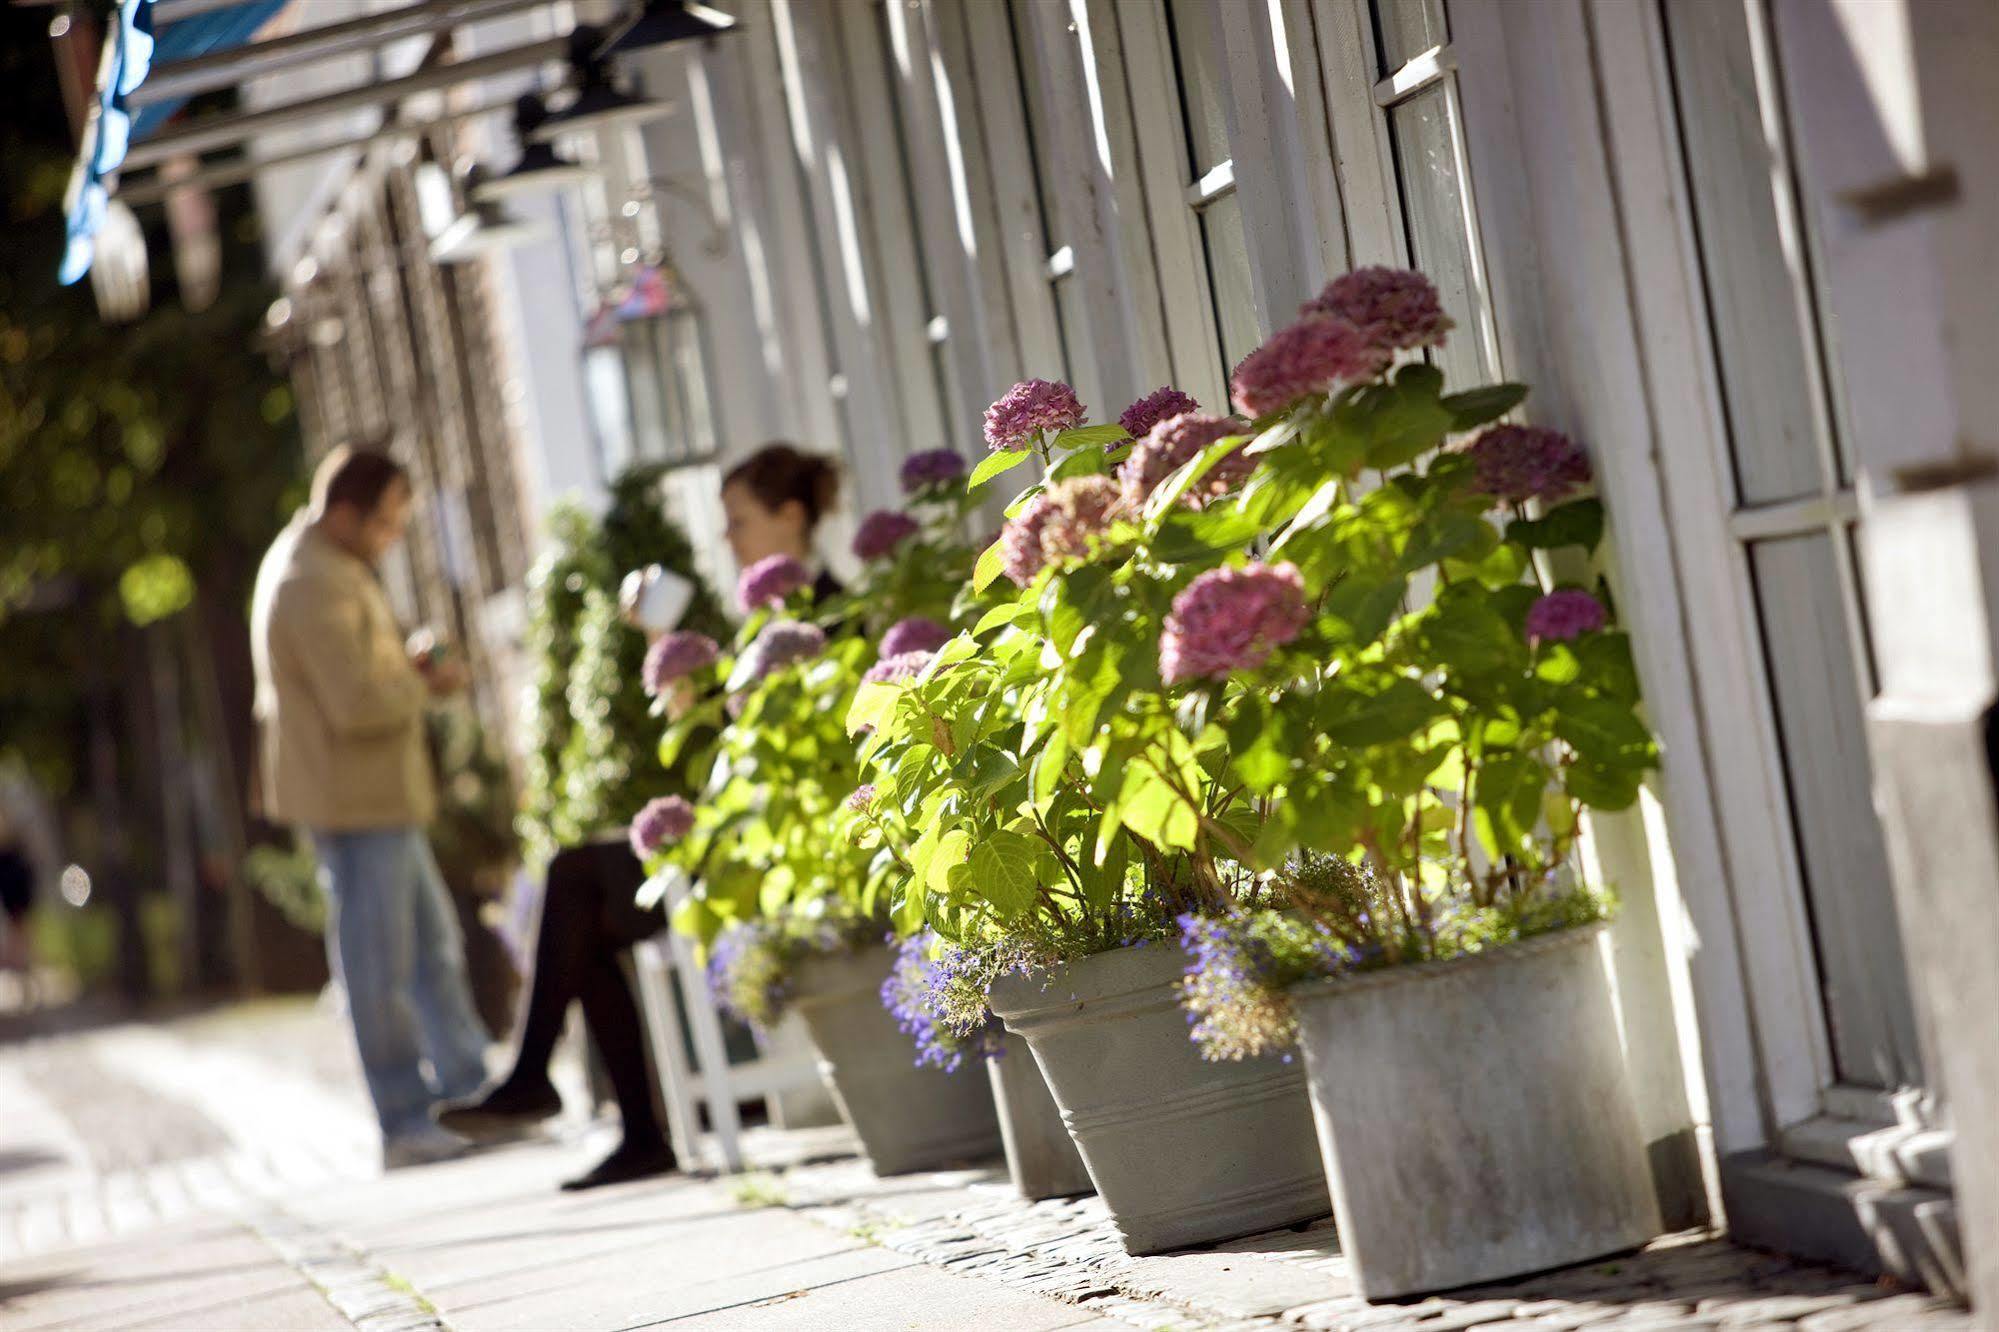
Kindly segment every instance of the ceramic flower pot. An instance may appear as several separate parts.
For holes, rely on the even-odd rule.
[[[1341,1240],[1362,1295],[1377,1300],[1442,1290],[1573,1264],[1640,1245],[1659,1233],[1661,1224],[1600,951],[1602,924],[1545,935],[1475,956],[1301,985],[1292,990]]]
[[[985,1061],[997,1110],[1010,1176],[1017,1191],[1026,1199],[1037,1200],[1092,1193],[1092,1181],[1028,1045],[1020,1036],[1007,1034],[1002,1057]]]
[[[990,1084],[972,1067],[953,1074],[914,1065],[910,1042],[882,1005],[879,990],[894,961],[893,949],[879,945],[855,952],[814,957],[798,967],[792,1007],[802,1016],[843,1118],[854,1131],[877,1174],[888,1175],[931,1169],[992,1157],[1002,1145]]]
[[[1027,977],[1004,977],[991,988],[990,1003],[1009,1029],[1027,1041],[1093,1181],[1112,1214],[1127,1252],[1146,1254],[1249,1234],[1322,1216],[1331,1209],[1300,1066],[1272,1060],[1207,1064],[1190,1041],[1176,986],[1186,963],[1178,947],[1162,943],[1108,952]]]

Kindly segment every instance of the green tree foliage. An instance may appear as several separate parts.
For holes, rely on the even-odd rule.
[[[228,605],[243,599],[244,568],[278,528],[299,478],[291,393],[259,349],[261,318],[271,298],[246,193],[220,194],[224,285],[218,301],[198,314],[181,308],[162,236],[153,236],[153,310],[136,324],[109,327],[100,320],[87,282],[63,289],[54,280],[64,234],[62,197],[74,150],[46,36],[47,10],[0,9],[0,204],[6,241],[0,248],[0,513],[0,651],[10,684],[0,701],[0,733],[59,794],[76,775],[79,718],[94,669],[117,670],[105,647],[121,620],[144,625],[182,612],[200,592]],[[151,210],[140,221],[158,230],[161,215]]]
[[[618,616],[617,593],[624,574],[657,563],[696,582],[696,593],[681,626],[723,637],[728,622],[720,604],[695,571],[692,545],[663,510],[658,467],[638,467],[623,473],[613,485],[611,502],[600,524],[575,508],[560,510],[554,521],[555,545],[533,574],[530,648],[537,664],[529,702],[528,784],[520,827],[534,859],[544,860],[559,847],[620,827],[653,796],[686,790],[692,783],[684,774],[662,770],[651,737],[657,730],[641,681],[646,640]]]

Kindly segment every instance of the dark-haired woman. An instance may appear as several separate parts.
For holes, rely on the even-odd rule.
[[[602,1162],[562,1187],[577,1190],[669,1173],[678,1165],[656,1110],[639,1009],[620,960],[627,948],[666,927],[663,907],[641,910],[633,903],[645,871],[623,837],[562,849],[549,864],[530,987],[512,1068],[499,1083],[478,1097],[446,1107],[437,1114],[441,1126],[472,1139],[506,1138],[561,1112],[561,1102],[547,1068],[570,1003],[578,1000],[619,1104],[622,1141]],[[774,555],[787,555],[812,564],[814,532],[837,498],[839,474],[833,462],[785,443],[771,443],[734,466],[724,475],[720,498],[727,516],[726,536],[739,567]],[[822,570],[814,588],[821,599],[839,591],[838,583]]]

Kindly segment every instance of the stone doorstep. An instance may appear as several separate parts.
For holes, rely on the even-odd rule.
[[[1123,1252],[1100,1200],[1089,1198],[1030,1203],[1004,1194],[993,1171],[956,1171],[878,1179],[859,1160],[803,1165],[779,1172],[786,1204],[832,1226],[865,1232],[874,1243],[939,1266],[1073,1302],[1095,1314],[1147,1327],[1185,1326],[1190,1317],[1202,1328],[1324,1328],[1350,1332],[1445,1332],[1476,1328],[1524,1332],[1530,1328],[1663,1332],[1668,1328],[1803,1328],[1810,1332],[1952,1332],[1969,1326],[1965,1309],[1939,1297],[1903,1294],[1859,1282],[1853,1274],[1731,1246],[1711,1233],[1694,1231],[1665,1236],[1636,1253],[1508,1283],[1402,1304],[1370,1305],[1355,1295],[1329,1221],[1248,1237],[1196,1251],[1137,1259]]]

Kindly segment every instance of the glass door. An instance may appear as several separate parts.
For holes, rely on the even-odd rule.
[[[1821,315],[1810,218],[1802,206],[1770,19],[1760,0],[1660,0],[1716,375],[1726,420],[1732,505],[1726,518],[1743,595],[1754,610],[1762,692],[1777,750],[1770,758],[1783,791],[1791,879],[1741,890],[1802,893],[1811,931],[1834,1078],[1825,1109],[1859,1117],[1879,1109],[1879,1092],[1921,1082],[1915,1020],[1880,826],[1873,810],[1863,708],[1875,687],[1855,551],[1864,539],[1843,423],[1843,398],[1827,353],[1832,332]]]

